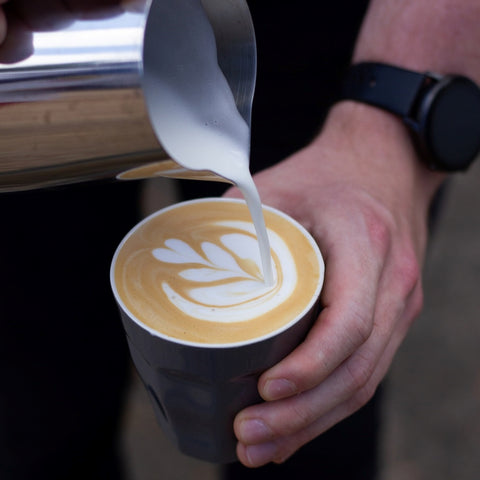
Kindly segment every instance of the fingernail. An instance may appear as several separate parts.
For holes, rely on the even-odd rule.
[[[262,443],[271,439],[272,437],[272,433],[270,429],[262,420],[258,419],[249,419],[241,422],[239,426],[239,439],[242,443],[247,444],[255,444]]]
[[[288,380],[284,379],[277,379],[273,380],[268,380],[265,384],[263,391],[265,400],[275,400],[287,397],[294,395],[298,393],[298,391],[294,383]]]
[[[274,459],[277,451],[276,445],[273,443],[265,443],[260,445],[246,446],[245,453],[249,463],[253,467],[260,466],[270,462]]]

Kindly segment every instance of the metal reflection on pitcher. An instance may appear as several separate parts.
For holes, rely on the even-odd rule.
[[[0,50],[0,192],[25,190],[103,178],[133,178],[140,175],[143,179],[148,168],[152,174],[209,180],[224,181],[209,172],[195,171],[190,174],[179,166],[174,166],[152,124],[149,109],[149,99],[144,87],[144,71],[153,66],[145,65],[144,50],[151,45],[158,45],[158,36],[150,21],[170,0],[124,0],[112,10],[101,9],[98,14],[91,12],[86,15],[68,15],[37,19],[38,24],[31,24],[32,30],[17,28],[12,23],[7,41]],[[254,40],[249,13],[245,0],[198,0],[205,12],[214,33],[219,65],[229,84],[239,112],[249,125],[255,67]],[[47,22],[49,31],[44,31]]]

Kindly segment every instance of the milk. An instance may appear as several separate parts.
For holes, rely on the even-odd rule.
[[[150,94],[149,109],[153,127],[164,149],[177,162],[189,170],[209,170],[238,186],[244,196],[250,211],[258,239],[264,280],[267,285],[272,285],[274,281],[271,261],[269,240],[262,212],[260,198],[249,170],[250,128],[237,109],[231,89],[218,64],[215,37],[209,21],[199,0],[163,0],[156,19],[156,39],[158,43],[154,49],[145,50],[146,63],[155,65],[154,69],[145,73],[145,84]],[[186,26],[185,19],[190,19]]]
[[[226,221],[212,223],[214,229],[223,228],[227,231],[231,229],[237,233],[222,234],[216,242],[202,242],[199,249],[193,249],[189,243],[175,238],[168,238],[162,247],[157,247],[151,251],[155,260],[163,264],[173,264],[181,270],[177,276],[186,281],[187,288],[180,288],[170,283],[175,276],[165,278],[161,283],[161,287],[167,298],[179,311],[193,319],[223,324],[250,321],[268,313],[289,299],[297,287],[298,275],[291,247],[274,231],[269,231],[269,237],[274,255],[282,260],[281,266],[277,265],[281,272],[282,282],[275,281],[275,286],[271,287],[259,278],[240,266],[232,254],[239,258],[252,260],[260,267],[259,255],[251,255],[255,251],[254,228],[251,223],[237,220]],[[187,224],[186,231],[191,234]],[[143,287],[145,282],[140,281]]]

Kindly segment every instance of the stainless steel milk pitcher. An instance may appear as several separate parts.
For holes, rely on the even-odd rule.
[[[149,111],[149,94],[144,87],[144,74],[149,67],[144,56],[145,46],[156,46],[156,19],[167,2],[173,7],[178,0],[121,0],[111,11],[91,12],[88,16],[60,21],[49,31],[34,31],[15,37],[15,30],[7,44],[0,48],[0,192],[23,190],[108,177],[129,179],[155,175],[211,179],[211,172],[186,170],[170,160],[152,124]],[[255,74],[255,40],[249,12],[245,0],[187,0],[201,4],[214,33],[219,65],[231,89],[239,112],[249,126]],[[152,60],[151,55],[148,61],[161,62],[161,56]]]

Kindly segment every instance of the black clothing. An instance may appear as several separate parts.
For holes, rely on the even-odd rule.
[[[0,195],[0,420],[0,479],[5,480],[20,480],[121,479],[118,457],[119,421],[124,402],[128,376],[129,359],[121,323],[109,286],[109,265],[117,244],[128,230],[137,222],[137,184],[96,185],[73,186],[41,192]]]

